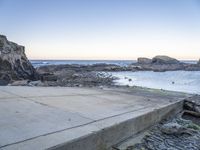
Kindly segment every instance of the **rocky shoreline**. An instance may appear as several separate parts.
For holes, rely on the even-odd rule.
[[[200,59],[197,64],[190,64],[181,62],[173,58],[166,56],[156,56],[152,59],[146,58],[138,58],[138,61],[127,66],[122,66],[113,64],[109,64],[101,63],[103,64],[83,65],[76,64],[72,65],[67,64],[65,65],[52,65],[42,66],[38,68],[34,68],[27,58],[25,52],[25,48],[15,43],[8,41],[6,37],[0,34],[0,85],[11,85],[18,86],[16,85],[38,86],[90,86],[88,87],[97,86],[114,86],[114,82],[113,82],[116,78],[110,75],[109,72],[128,71],[157,71],[157,72],[182,70],[189,71],[200,71]]]
[[[173,118],[166,120],[164,120],[157,124],[147,131],[146,132],[140,143],[137,143],[133,145],[128,146],[125,150],[158,150],[162,149],[185,150],[199,150],[200,148],[200,104],[200,96],[196,95],[185,100],[183,113],[182,112]]]
[[[83,65],[77,65],[79,64],[72,65],[66,64],[68,65],[55,65],[43,66],[36,69],[36,71],[41,77],[42,82],[46,83],[46,85],[53,86],[53,85],[66,86],[112,86],[114,85],[113,81],[117,78],[111,76],[108,72],[114,72],[131,71],[135,72],[136,71],[155,71],[159,72],[168,71],[175,71],[179,70],[192,71],[200,71],[200,67],[199,62],[196,64],[189,64],[183,63],[173,58],[171,58],[167,56],[157,56],[151,59],[145,58],[138,58],[137,62],[127,66],[121,66],[113,64],[105,64]]]

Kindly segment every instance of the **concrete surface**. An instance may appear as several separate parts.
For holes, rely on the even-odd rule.
[[[122,141],[122,142],[115,145],[115,148],[118,150],[127,150],[127,148],[141,142],[144,137],[149,134],[148,131],[149,130],[146,130],[144,131],[132,136],[132,137],[129,138],[124,141]]]
[[[26,150],[54,149],[77,150],[101,150],[110,148],[113,145],[147,128],[153,124],[159,121],[163,118],[178,112],[182,109],[182,105],[183,99],[189,96],[188,94],[158,90],[145,89],[139,88],[109,88],[105,89],[91,88],[79,88],[57,87],[15,87],[8,86],[4,87],[0,87],[0,150],[7,150],[15,149]]]

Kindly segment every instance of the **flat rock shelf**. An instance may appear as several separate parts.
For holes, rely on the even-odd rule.
[[[183,100],[191,95],[183,93],[140,88],[132,87],[134,88],[101,88],[55,87],[22,87],[5,86],[0,88],[0,150],[11,150],[15,149],[26,150],[58,149],[73,150],[100,150],[111,149],[113,145],[128,138],[141,131],[148,128],[163,119],[181,111],[182,109]]]

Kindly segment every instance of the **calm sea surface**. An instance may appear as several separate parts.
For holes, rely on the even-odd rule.
[[[162,89],[174,91],[186,92],[189,93],[200,94],[200,71],[172,71],[162,72],[144,71],[141,71],[137,72],[113,72],[112,75],[118,77],[119,79],[115,81],[117,85],[121,85],[138,86],[147,87],[149,88]],[[130,80],[131,78],[131,82]]]
[[[31,60],[31,62],[35,68],[36,67],[48,65],[53,65],[68,64],[73,64],[88,65],[97,64],[99,63],[114,64],[122,66],[125,66],[137,61],[134,60]]]

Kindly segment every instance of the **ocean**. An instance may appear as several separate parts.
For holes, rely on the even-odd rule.
[[[161,89],[167,90],[184,92],[196,94],[200,94],[200,71],[173,71],[161,72],[143,71],[139,71],[137,72],[112,72],[111,74],[119,79],[115,81],[116,86],[117,85],[121,85],[138,86],[150,88]],[[36,67],[47,65],[71,64],[91,65],[99,63],[114,64],[122,66],[126,66],[132,63],[136,62],[136,60],[31,60],[31,62],[35,68]],[[197,61],[183,61],[181,62],[190,63],[197,63]]]
[[[136,62],[136,60],[31,60],[31,62],[34,67],[38,67],[48,65],[54,65],[69,64],[73,64],[88,65],[97,64],[99,63],[114,64],[122,66],[125,66],[130,64]]]
[[[151,88],[169,90],[173,91],[177,91],[195,94],[200,94],[200,71],[170,71],[162,72],[144,71],[140,71],[138,72],[113,72],[112,75],[119,78],[119,79],[115,81],[115,84],[120,85],[138,86]]]
[[[30,61],[34,67],[38,67],[48,65],[52,65],[69,64],[73,64],[90,65],[99,63],[114,64],[122,66],[126,66],[132,63],[134,63],[137,61],[135,60],[32,60]],[[182,60],[181,62],[189,63],[193,64],[197,63],[197,61],[191,60]]]

